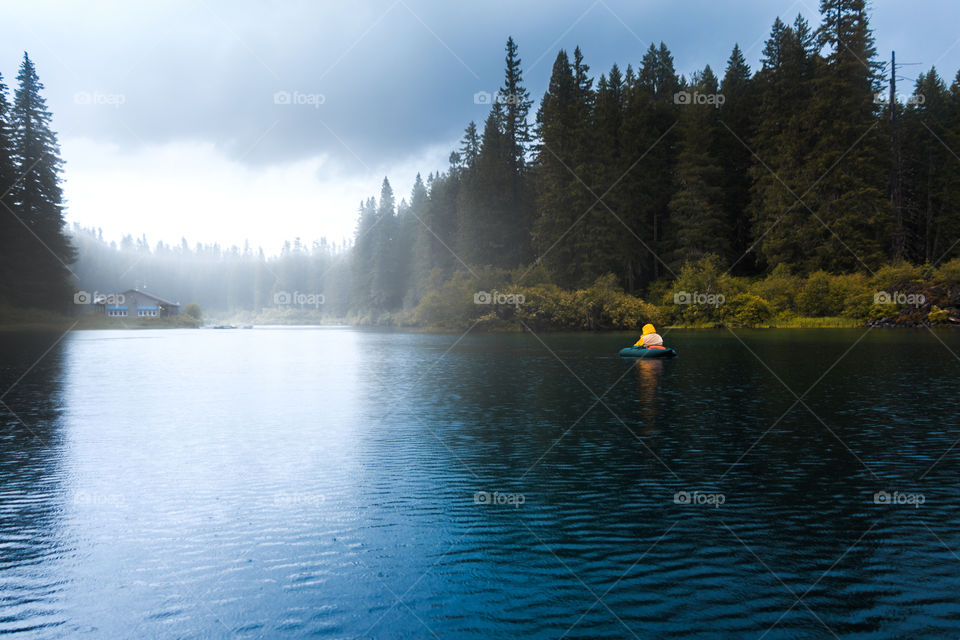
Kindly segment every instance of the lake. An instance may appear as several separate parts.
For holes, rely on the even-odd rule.
[[[681,352],[674,360],[631,362],[615,355],[636,337],[619,334],[436,335],[346,328],[257,328],[251,330],[87,331],[66,334],[0,332],[0,633],[16,638],[831,638],[944,638],[960,634],[960,463],[960,333],[901,330],[714,330],[665,332],[665,343]]]

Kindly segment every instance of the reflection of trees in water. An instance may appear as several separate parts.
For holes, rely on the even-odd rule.
[[[63,408],[62,389],[64,346],[58,333],[0,333],[0,396],[0,490],[3,496],[0,512],[0,539],[20,539],[20,544],[0,548],[0,566],[18,573],[29,572],[38,559],[62,553],[54,536],[48,534],[56,528],[62,511],[61,460],[59,417]],[[42,606],[48,585],[34,577],[26,579],[35,585],[36,606]],[[24,579],[7,575],[14,586]],[[10,615],[16,618],[19,612],[15,606]]]
[[[22,464],[35,456],[49,455],[57,438],[56,427],[62,408],[62,378],[64,350],[59,334],[45,333],[11,333],[0,335],[0,397],[0,419],[3,425],[3,432],[0,436],[4,443],[0,450],[0,469],[15,472],[21,471]]]

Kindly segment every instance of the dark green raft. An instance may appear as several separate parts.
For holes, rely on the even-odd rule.
[[[672,348],[658,349],[653,349],[634,347],[628,347],[620,350],[619,355],[626,358],[671,358],[679,355]]]

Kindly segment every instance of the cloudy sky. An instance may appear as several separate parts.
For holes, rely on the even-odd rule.
[[[774,18],[804,14],[814,27],[818,21],[816,0],[684,0],[561,0],[460,2],[417,0],[377,0],[368,2],[195,0],[156,2],[125,1],[84,3],[26,0],[3,3],[0,69],[11,86],[24,50],[35,60],[62,145],[69,222],[102,228],[106,238],[146,234],[150,242],[187,240],[241,245],[245,239],[274,253],[286,238],[342,240],[352,234],[359,200],[378,193],[383,175],[389,176],[399,196],[408,195],[415,173],[442,170],[468,121],[484,119],[487,108],[474,102],[477,91],[495,91],[502,80],[503,47],[508,34],[518,42],[527,85],[535,100],[542,96],[557,49],[580,45],[594,73],[606,72],[612,63],[637,65],[649,43],[664,41],[672,51],[678,71],[687,74],[708,64],[720,73],[734,43],[740,44],[754,70]],[[960,67],[960,5],[954,0],[875,0],[871,21],[883,59],[895,48],[899,61],[923,63],[901,71],[909,79],[933,65],[950,81]]]

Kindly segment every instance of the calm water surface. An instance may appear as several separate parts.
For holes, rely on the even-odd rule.
[[[0,589],[0,633],[16,638],[633,638],[939,638],[960,636],[960,394],[960,334],[881,330],[673,331],[665,339],[682,354],[673,361],[622,361],[614,354],[632,338],[624,335],[428,335],[334,328],[261,328],[243,331],[110,331],[0,334]]]

